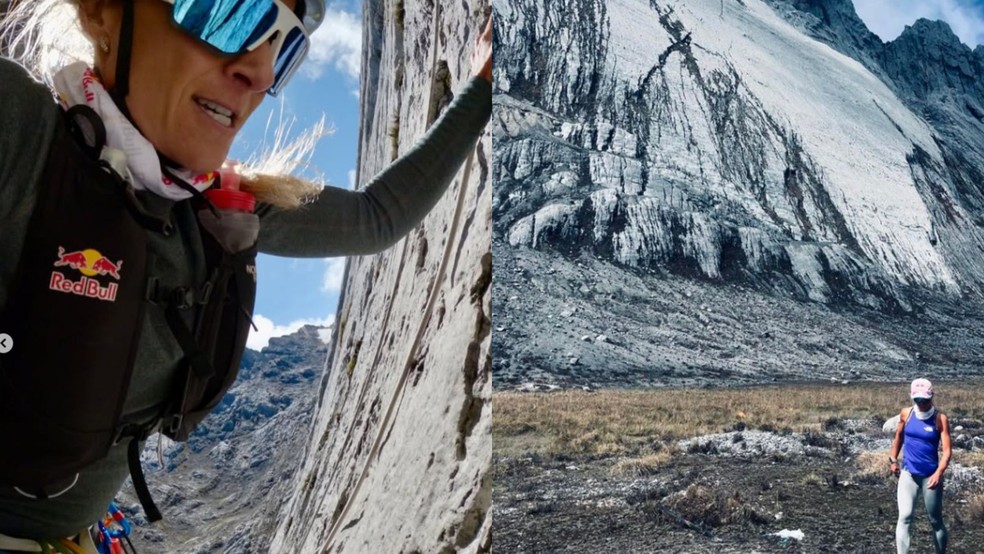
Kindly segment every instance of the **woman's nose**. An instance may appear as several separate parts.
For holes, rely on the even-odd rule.
[[[260,92],[267,91],[274,83],[274,70],[273,66],[274,54],[271,41],[266,41],[255,49],[234,58],[227,68],[233,78],[245,84],[251,91]]]

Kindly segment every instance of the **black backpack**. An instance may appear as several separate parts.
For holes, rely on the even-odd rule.
[[[208,270],[207,282],[167,285],[148,273],[152,261],[147,249],[147,233],[171,233],[170,223],[150,216],[142,208],[130,184],[99,158],[105,135],[101,120],[90,108],[80,105],[62,114],[48,157],[38,202],[32,216],[6,308],[0,312],[0,327],[14,338],[14,348],[0,359],[0,483],[16,487],[24,495],[46,499],[71,489],[81,469],[106,457],[112,445],[129,440],[129,467],[139,497],[150,522],[162,518],[146,487],[139,459],[140,443],[157,430],[177,441],[186,441],[198,423],[219,403],[237,375],[247,336],[255,297],[255,245],[241,253],[229,253],[200,226]],[[177,383],[160,418],[149,426],[126,421],[121,411],[128,391],[146,310],[161,310],[184,355]]]

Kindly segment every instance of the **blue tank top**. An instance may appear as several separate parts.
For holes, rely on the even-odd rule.
[[[936,420],[939,415],[938,411],[930,418],[924,421],[917,418],[913,409],[906,421],[904,428],[903,457],[903,468],[913,475],[925,477],[935,473],[939,464],[938,452],[941,434],[937,428]]]

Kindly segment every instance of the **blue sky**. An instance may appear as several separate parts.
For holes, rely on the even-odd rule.
[[[330,185],[350,187],[354,178],[358,131],[358,78],[361,53],[361,6],[357,0],[346,0],[341,2],[330,2],[325,21],[312,37],[312,47],[304,65],[278,98],[267,98],[250,119],[234,143],[230,156],[235,159],[247,159],[250,154],[271,142],[267,127],[270,115],[275,122],[282,112],[285,119],[295,118],[292,128],[296,133],[309,128],[324,116],[333,133],[320,140],[311,159],[312,166]],[[291,333],[305,323],[328,324],[334,320],[345,259],[296,259],[280,258],[261,254],[258,260],[258,294],[253,319],[260,331],[251,331],[248,346],[255,349],[265,347],[270,337]]]
[[[984,42],[984,0],[853,0],[856,10],[867,26],[883,40],[888,41],[897,38],[906,25],[910,25],[917,19],[922,18],[946,21],[962,42],[973,48]]]

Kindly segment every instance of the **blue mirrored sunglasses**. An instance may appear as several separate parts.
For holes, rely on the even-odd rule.
[[[309,48],[309,35],[307,30],[294,12],[279,0],[163,0],[173,5],[172,20],[183,30],[223,54],[239,55],[253,50],[270,40],[274,56],[274,83],[267,92],[275,97],[283,88],[301,64]]]

